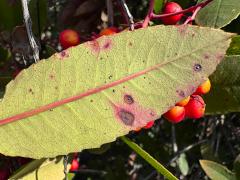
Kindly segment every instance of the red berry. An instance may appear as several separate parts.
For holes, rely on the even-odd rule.
[[[188,104],[185,106],[186,114],[187,117],[195,119],[200,118],[204,116],[205,108],[205,103],[201,96],[197,95],[192,95]]]
[[[59,41],[61,45],[64,49],[69,48],[69,47],[78,45],[80,43],[80,39],[79,35],[76,31],[69,29],[65,29],[67,30],[62,31],[59,36]]]
[[[174,13],[182,11],[182,9],[180,5],[174,2],[167,2],[165,5],[163,12],[165,14]],[[164,17],[160,20],[162,20],[164,24],[169,25],[173,25],[177,23],[181,18],[184,15],[182,14],[178,14],[176,15],[165,17]]]
[[[211,83],[209,79],[208,78],[205,82],[200,85],[194,93],[194,95],[200,95],[205,94],[209,92],[211,88]]]
[[[78,170],[79,166],[78,160],[77,159],[73,159],[70,169],[70,171],[74,171]]]
[[[180,106],[174,106],[173,108],[166,112],[163,116],[168,120],[173,123],[177,123],[181,121],[185,118],[185,108]]]
[[[115,34],[119,31],[118,30],[116,27],[109,27],[107,28],[106,28],[102,30],[101,31],[99,34],[101,36],[106,35],[106,36],[110,35]]]
[[[144,129],[149,129],[154,125],[154,121],[151,121],[147,123],[145,127],[144,125]]]

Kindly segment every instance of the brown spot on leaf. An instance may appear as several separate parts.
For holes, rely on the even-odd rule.
[[[92,53],[98,56],[100,52],[100,46],[98,41],[96,40],[91,41],[87,42],[87,45],[90,49]]]
[[[125,110],[120,110],[122,111],[119,111],[118,115],[119,117],[125,125],[130,126],[132,126],[134,122],[135,118],[133,114],[132,113]]]
[[[59,60],[64,60],[64,59],[69,57],[69,55],[68,50],[65,50],[61,51],[61,52],[56,54],[56,55]]]
[[[31,93],[33,96],[34,93],[32,89],[30,88],[29,87],[28,92]]]
[[[131,46],[134,44],[131,42],[129,42],[128,45]]]
[[[128,104],[133,104],[134,102],[134,100],[132,96],[130,95],[124,95],[124,102]]]
[[[55,78],[56,77],[52,74],[50,74],[49,77],[51,80]]]
[[[211,57],[207,54],[204,54],[204,59],[209,59]]]

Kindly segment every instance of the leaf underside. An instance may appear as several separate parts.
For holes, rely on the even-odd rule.
[[[7,86],[5,96],[0,102],[0,119],[14,117],[21,120],[16,121],[0,126],[0,153],[11,156],[20,156],[36,158],[52,157],[91,148],[96,148],[105,143],[112,142],[118,137],[145,125],[149,122],[158,118],[178,101],[193,93],[198,85],[204,81],[216,68],[224,56],[233,35],[219,30],[194,26],[156,26],[137,30],[131,32],[124,32],[111,36],[104,36],[93,41],[88,42],[54,55],[47,60],[43,60],[20,73],[15,80],[10,82]],[[29,111],[34,113],[24,119],[21,113],[29,115]],[[45,108],[44,112],[36,113],[41,109]]]

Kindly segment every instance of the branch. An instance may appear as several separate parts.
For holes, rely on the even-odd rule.
[[[155,0],[150,0],[148,12],[146,16],[142,25],[143,28],[147,27],[149,23],[150,19],[151,20],[153,13],[154,4]]]
[[[27,32],[28,37],[31,48],[33,52],[33,57],[35,61],[35,64],[39,59],[39,50],[38,45],[37,45],[33,36],[32,28],[32,24],[29,11],[28,6],[28,0],[21,0],[23,13],[24,21]]]

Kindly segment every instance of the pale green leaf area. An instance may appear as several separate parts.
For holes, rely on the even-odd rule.
[[[207,175],[207,176],[213,180],[236,180],[235,174],[233,173],[224,166],[220,164],[216,163],[212,161],[204,160],[200,160],[200,162],[201,166]]]
[[[240,5],[239,0],[213,0],[212,2],[200,10],[197,15],[195,20],[197,24],[201,26],[205,26],[217,28],[221,28],[227,25],[233,20],[237,18],[240,14]],[[204,0],[199,0],[199,2],[202,2]]]
[[[22,180],[31,180],[36,179],[43,180],[47,178],[47,179],[56,180],[62,180],[65,178],[63,162],[63,158],[61,157],[57,157],[59,158],[51,159],[43,159],[35,160],[29,163],[25,166],[19,170],[19,171],[9,178],[11,180],[21,179]],[[70,163],[67,168],[69,169],[70,167]]]
[[[184,176],[186,176],[187,175],[189,171],[189,167],[186,155],[185,153],[182,153],[179,157],[177,161],[177,166],[178,164],[179,169]]]
[[[214,29],[194,26],[188,26],[157,26],[136,30],[132,32],[124,32],[111,36],[104,36],[91,42],[87,42],[76,47],[67,49],[59,54],[55,54],[47,60],[43,60],[22,71],[16,79],[7,85],[4,97],[0,102],[0,119],[11,117],[20,113],[45,106],[50,103],[78,95],[82,97],[76,101],[71,102],[21,120],[0,126],[0,153],[10,156],[20,156],[36,158],[53,157],[92,148],[96,148],[106,143],[114,141],[118,137],[126,134],[130,131],[145,126],[148,122],[158,118],[177,102],[194,92],[197,86],[203,82],[215,69],[222,59],[230,43],[233,34]]]
[[[233,56],[226,56],[224,62],[223,60],[217,68],[217,69],[210,77],[212,85],[211,91],[207,94],[204,97],[204,98],[206,105],[206,113],[209,114],[224,114],[232,112],[239,112],[240,110],[240,55],[235,55]]]

